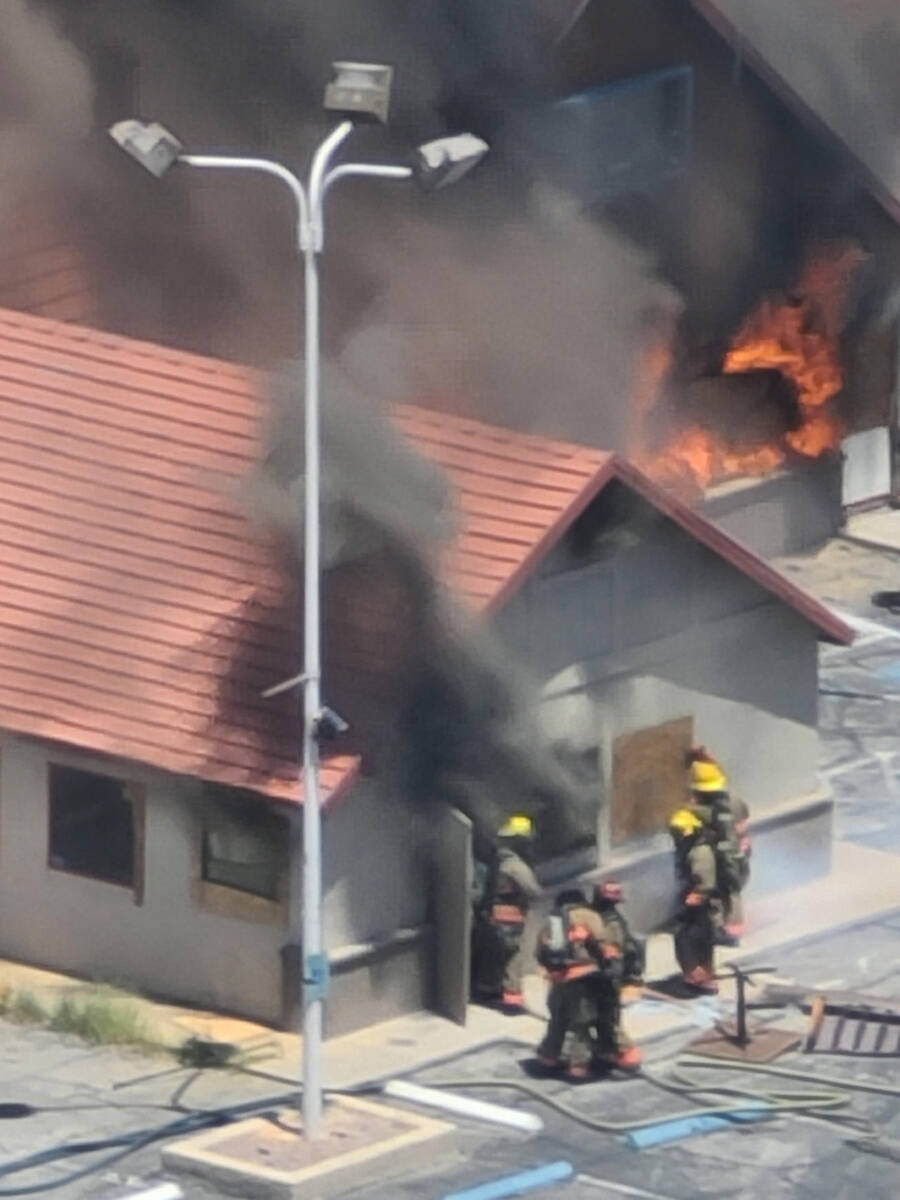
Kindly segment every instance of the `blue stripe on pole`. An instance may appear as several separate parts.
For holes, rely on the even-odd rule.
[[[520,1195],[549,1184],[566,1180],[572,1177],[574,1170],[572,1164],[564,1161],[558,1161],[535,1169],[489,1182],[467,1190],[446,1195],[442,1200],[502,1200],[502,1198]]]

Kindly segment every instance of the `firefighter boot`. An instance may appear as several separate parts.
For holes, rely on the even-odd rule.
[[[628,1072],[636,1072],[640,1070],[642,1063],[643,1055],[639,1047],[635,1046],[629,1046],[624,1048],[617,1053],[612,1061],[612,1065],[620,1070]]]

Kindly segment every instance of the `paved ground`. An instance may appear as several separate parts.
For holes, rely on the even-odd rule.
[[[546,1120],[545,1132],[537,1137],[501,1134],[463,1123],[450,1151],[435,1159],[427,1176],[389,1183],[375,1179],[354,1194],[358,1200],[392,1197],[438,1198],[499,1175],[561,1158],[571,1160],[585,1179],[542,1192],[579,1200],[627,1195],[673,1200],[726,1194],[749,1200],[762,1196],[825,1200],[887,1199],[900,1193],[900,1102],[893,1098],[856,1095],[846,1113],[869,1120],[881,1133],[881,1157],[848,1144],[849,1130],[792,1116],[641,1151],[631,1149],[619,1138],[590,1130],[530,1100],[499,1089],[489,1098],[534,1107]],[[120,1196],[159,1175],[158,1153],[152,1145],[88,1178],[64,1184],[64,1173],[96,1157],[43,1166],[37,1173],[3,1176],[3,1165],[61,1142],[135,1131],[173,1120],[184,1109],[207,1108],[285,1092],[282,1085],[229,1072],[159,1074],[172,1064],[121,1051],[91,1049],[51,1034],[0,1023],[0,1100],[51,1109],[21,1120],[0,1120],[0,1198],[42,1181],[60,1184],[51,1194],[62,1200],[103,1200]],[[870,607],[869,595],[880,588],[900,587],[900,553],[838,542],[816,556],[780,564],[819,596],[861,621],[861,637],[853,648],[823,650],[822,765],[838,796],[839,837],[863,846],[900,853],[900,786],[896,740],[900,701],[900,619]],[[775,959],[782,975],[811,986],[862,989],[893,998],[900,996],[900,910],[857,925],[851,932],[821,934]],[[574,1090],[554,1081],[535,1081],[541,1092],[563,1099],[594,1120],[613,1121],[669,1114],[687,1103],[647,1080],[597,1082]],[[531,1041],[462,1049],[454,1060],[417,1074],[424,1081],[455,1077],[523,1080]],[[798,1067],[844,1079],[898,1084],[897,1063],[795,1055]],[[691,1032],[683,1029],[651,1045],[647,1076],[670,1080],[676,1056]],[[442,1034],[435,1018],[422,1018],[416,1035],[438,1043]],[[188,1184],[187,1200],[211,1200],[219,1194]],[[697,1004],[692,1019],[699,1024],[710,1019],[709,1005]],[[394,1035],[398,1054],[405,1038],[399,1022]],[[800,1022],[799,1017],[778,1013],[777,1024]],[[510,1022],[509,1029],[524,1032],[525,1026]],[[450,1051],[464,1043],[447,1041]]]
[[[525,1103],[544,1117],[546,1130],[537,1137],[492,1132],[484,1126],[462,1122],[450,1150],[437,1156],[427,1174],[388,1184],[382,1178],[351,1194],[358,1200],[437,1198],[497,1176],[562,1158],[574,1162],[579,1172],[607,1182],[607,1187],[577,1181],[557,1191],[573,1200],[619,1195],[622,1184],[672,1200],[722,1195],[724,1171],[729,1193],[739,1200],[814,1196],[821,1200],[889,1199],[900,1190],[900,1162],[847,1147],[852,1132],[788,1116],[762,1126],[723,1131],[638,1152],[613,1135],[593,1132],[539,1104],[500,1089],[478,1095],[516,1105]],[[88,1049],[50,1035],[0,1024],[0,1070],[3,1098],[62,1108],[27,1119],[0,1124],[0,1156],[4,1161],[63,1140],[97,1136],[100,1131],[130,1131],[170,1120],[177,1114],[148,1106],[155,1104],[206,1107],[273,1093],[275,1085],[222,1072],[188,1073],[130,1083],[165,1066],[135,1055]],[[541,1092],[562,1099],[584,1115],[604,1122],[663,1116],[688,1108],[690,1103],[644,1080],[605,1081],[572,1089],[557,1081],[530,1081],[524,1070],[532,1054],[529,1046],[512,1042],[472,1051],[417,1076],[423,1083],[463,1078],[528,1080]],[[790,953],[789,974],[804,985],[852,986],[895,997],[900,973],[900,914],[859,927],[841,941],[825,935]],[[54,1191],[61,1200],[106,1200],[158,1175],[158,1156],[152,1147],[90,1179]],[[778,1063],[839,1078],[898,1085],[896,1060],[884,1063],[795,1054]],[[869,1120],[883,1133],[885,1152],[900,1155],[900,1101],[859,1094],[846,1113]],[[666,1081],[685,1038],[681,1035],[652,1047],[647,1074]],[[217,1193],[195,1186],[185,1188],[188,1200],[212,1200]],[[16,1185],[61,1176],[59,1169],[17,1179]],[[798,1019],[778,1013],[776,1024],[792,1026]],[[727,1079],[742,1084],[747,1080],[729,1072]],[[109,1111],[82,1106],[111,1103]],[[0,1178],[0,1194],[14,1182]],[[750,1088],[766,1082],[749,1078]]]
[[[837,539],[816,556],[782,560],[778,565],[790,576],[838,610],[855,618],[858,632],[856,643],[850,648],[824,647],[821,654],[820,696],[821,767],[836,796],[837,837],[875,848],[900,852],[900,745],[897,735],[900,724],[900,617],[870,604],[871,595],[880,590],[900,590],[900,511],[879,514],[879,535],[887,538],[891,529],[896,548],[876,549]],[[859,518],[861,533],[867,533],[872,516]]]

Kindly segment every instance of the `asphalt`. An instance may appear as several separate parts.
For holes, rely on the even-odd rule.
[[[541,1022],[528,1016],[509,1019],[477,1008],[463,1030],[427,1013],[404,1018],[328,1044],[328,1079],[337,1087],[392,1072],[435,1084],[453,1078],[497,1080],[497,1086],[478,1096],[539,1111],[546,1124],[543,1133],[529,1138],[462,1121],[448,1148],[437,1153],[427,1172],[398,1181],[364,1180],[353,1195],[359,1200],[392,1197],[439,1197],[505,1174],[562,1158],[572,1162],[579,1178],[538,1193],[575,1199],[632,1195],[677,1200],[712,1195],[830,1200],[893,1197],[900,1193],[900,1103],[896,1098],[856,1094],[840,1115],[866,1120],[879,1134],[877,1143],[858,1144],[858,1131],[794,1115],[732,1128],[641,1151],[499,1085],[523,1079],[592,1119],[611,1121],[663,1116],[685,1109],[686,1099],[663,1089],[686,1042],[729,1006],[727,993],[718,1008],[703,1000],[679,1009],[644,1000],[630,1011],[628,1021],[647,1049],[647,1078],[599,1081],[574,1089],[557,1080],[531,1079],[529,1061]],[[779,907],[807,912],[780,923],[767,901],[749,902],[755,932],[739,953],[742,961],[776,960],[780,976],[814,988],[859,990],[896,999],[900,994],[900,870],[900,796],[896,736],[900,699],[900,618],[871,607],[870,593],[900,584],[900,513],[880,526],[896,530],[896,547],[836,541],[817,555],[787,560],[779,565],[820,597],[857,621],[862,633],[854,647],[822,649],[822,768],[838,802],[836,870],[829,884]],[[35,1174],[3,1175],[3,1164],[61,1142],[129,1132],[165,1123],[186,1109],[205,1108],[286,1094],[289,1083],[232,1071],[175,1071],[171,1054],[153,1058],[115,1048],[90,1048],[70,1039],[0,1021],[0,1098],[46,1109],[24,1119],[0,1121],[0,1197],[45,1180],[61,1200],[110,1200],[160,1178],[159,1151],[152,1145],[77,1182],[63,1179],[81,1158],[44,1166]],[[778,1062],[818,1074],[897,1085],[897,1062],[796,1054]],[[258,1028],[207,1015],[160,1007],[157,1017],[176,1041],[193,1031],[238,1041],[258,1035]],[[292,1079],[300,1062],[297,1043],[272,1036],[272,1045],[260,1069]],[[780,1027],[803,1029],[805,1018],[789,1010],[755,1016]],[[214,1193],[192,1182],[184,1185],[186,1200],[213,1200]],[[73,982],[47,976],[42,985],[74,986]],[[0,981],[22,968],[0,965]],[[663,964],[667,946],[660,940],[654,953]],[[82,1161],[96,1168],[96,1154]],[[736,1072],[730,1081],[748,1085]]]

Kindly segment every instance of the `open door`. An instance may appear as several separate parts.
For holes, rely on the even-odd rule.
[[[434,832],[434,875],[433,908],[435,983],[434,1007],[437,1012],[460,1024],[465,1025],[470,988],[471,921],[471,893],[473,881],[472,822],[456,809],[446,807],[441,809]]]

